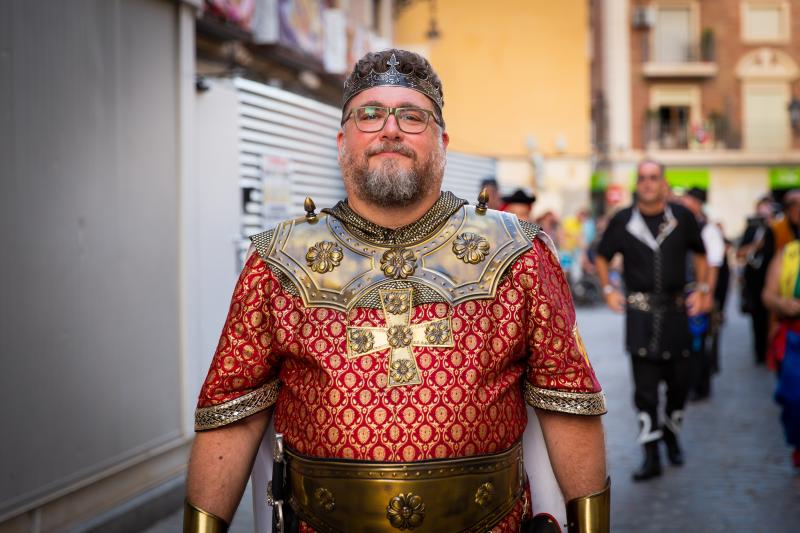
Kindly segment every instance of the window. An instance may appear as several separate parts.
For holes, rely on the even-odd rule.
[[[787,84],[778,82],[747,82],[743,85],[745,142],[746,149],[752,151],[781,151],[789,148],[790,136],[790,127],[787,106],[790,96]]]
[[[691,44],[691,11],[689,7],[673,7],[659,6],[656,12],[656,20],[653,45],[654,49],[654,61],[661,63],[683,63],[690,60]]]
[[[650,91],[649,110],[647,114],[646,129],[646,145],[652,149],[677,150],[690,149],[692,127],[700,124],[700,115],[701,95],[699,86],[693,85],[653,85]]]
[[[658,128],[658,146],[662,149],[688,149],[689,116],[690,108],[687,106],[660,106],[657,110],[656,116]]]
[[[787,42],[790,36],[789,20],[789,5],[787,1],[765,0],[750,0],[742,2],[742,39],[746,42]]]

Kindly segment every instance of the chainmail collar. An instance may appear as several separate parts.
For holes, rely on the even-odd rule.
[[[415,222],[395,229],[387,228],[374,223],[358,215],[349,205],[346,200],[341,201],[331,208],[326,208],[322,211],[336,218],[342,222],[348,231],[358,238],[380,246],[406,246],[415,244],[422,241],[430,236],[440,227],[459,209],[468,202],[457,197],[449,191],[444,191],[428,212]]]

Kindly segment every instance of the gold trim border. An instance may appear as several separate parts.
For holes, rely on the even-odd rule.
[[[545,389],[534,386],[525,380],[523,390],[525,402],[530,406],[547,410],[580,415],[604,415],[607,411],[604,392],[590,393],[569,392]]]
[[[277,379],[259,388],[235,399],[218,405],[196,409],[194,431],[201,431],[218,428],[233,423],[270,407],[276,402],[281,383]]]

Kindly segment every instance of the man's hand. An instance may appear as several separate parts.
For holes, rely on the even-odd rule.
[[[687,316],[695,316],[710,312],[713,306],[713,299],[710,293],[699,291],[694,291],[688,295],[686,299]]]
[[[269,421],[269,409],[252,415],[242,420],[220,428],[197,433],[192,449],[187,480],[187,500],[194,505],[225,520],[230,523],[248,480],[257,451]]]
[[[779,301],[779,311],[780,315],[788,318],[792,318],[797,317],[800,313],[800,300],[793,298],[781,298]]]
[[[690,293],[687,297],[685,302],[688,316],[692,317],[701,314],[705,305],[703,294],[697,291],[695,291]]]
[[[621,292],[613,288],[608,291],[604,291],[605,302],[610,309],[615,312],[620,313],[624,312],[626,303],[625,296]]]

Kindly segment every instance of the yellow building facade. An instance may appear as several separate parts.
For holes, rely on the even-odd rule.
[[[589,21],[586,2],[582,0],[504,0],[493,2],[482,0],[437,0],[434,13],[430,1],[417,0],[401,10],[395,22],[394,39],[397,46],[418,52],[428,58],[443,80],[445,101],[444,114],[451,140],[450,149],[498,158],[498,179],[503,190],[510,191],[521,186],[534,189],[538,197],[535,213],[551,209],[565,216],[588,204],[591,154],[590,137]],[[435,40],[428,37],[432,13],[441,36]]]

